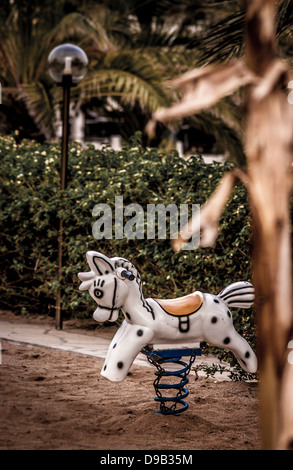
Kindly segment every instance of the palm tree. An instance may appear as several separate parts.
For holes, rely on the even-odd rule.
[[[187,45],[190,41],[190,0],[171,2],[167,0],[142,2],[135,0],[127,2],[116,0],[105,0],[90,8],[86,2],[67,2],[65,10],[63,2],[54,2],[54,9],[50,0],[41,3],[37,0],[15,0],[12,5],[8,2],[1,7],[2,23],[0,27],[0,59],[2,66],[0,74],[3,90],[3,104],[2,111],[6,116],[6,130],[9,131],[16,127],[26,136],[53,139],[55,131],[53,125],[56,106],[61,99],[60,90],[51,81],[46,72],[48,53],[60,42],[71,41],[79,44],[86,52],[90,60],[89,70],[87,76],[74,91],[73,98],[76,103],[88,103],[94,98],[99,98],[98,113],[113,117],[118,121],[121,133],[127,137],[138,129],[143,130],[151,114],[156,108],[169,105],[171,97],[162,85],[162,77],[172,77],[188,69],[198,58],[198,50]],[[234,152],[240,148],[236,133],[228,126],[224,124],[219,114],[210,117],[209,128],[219,137],[219,123],[222,127],[221,140],[225,142],[236,142]],[[200,25],[211,13],[206,14],[203,3],[199,0],[193,20]],[[207,115],[190,124],[205,132],[207,125]],[[109,109],[108,96],[114,97],[114,108]],[[162,126],[159,137],[166,128]],[[233,135],[232,141],[226,137]],[[231,106],[226,103],[226,110]]]
[[[112,15],[110,21],[104,6],[99,6],[99,16],[76,11],[64,16],[61,8],[57,9],[54,14],[50,14],[52,7],[47,0],[40,6],[38,1],[18,1],[13,2],[9,12],[5,11],[4,20],[0,28],[0,61],[2,65],[0,77],[3,88],[4,111],[13,109],[13,118],[5,126],[11,129],[15,125],[23,129],[25,135],[42,137],[50,140],[54,135],[54,123],[55,106],[60,99],[60,91],[51,81],[47,74],[47,57],[51,50],[62,42],[73,42],[83,47],[89,58],[89,69],[87,77],[74,91],[73,98],[77,101],[81,99],[86,101],[94,97],[104,98],[110,96],[116,97],[120,104],[139,106],[140,110],[150,113],[157,107],[168,104],[167,94],[163,91],[160,75],[147,56],[133,50],[121,50],[114,41],[115,27],[119,26],[119,18]],[[106,26],[111,34],[105,30]]]
[[[58,1],[53,4],[51,0],[15,0],[12,4],[8,0],[1,4],[0,14],[2,19],[0,27],[0,79],[3,90],[3,104],[0,110],[6,119],[6,132],[18,127],[27,136],[51,139],[56,135],[53,125],[56,109],[61,100],[60,88],[55,86],[46,73],[48,53],[61,42],[73,42],[81,46],[89,56],[89,68],[86,77],[73,91],[72,98],[78,107],[94,104],[99,114],[110,117],[116,121],[123,136],[128,137],[138,130],[144,131],[145,125],[154,110],[168,105],[174,97],[174,92],[167,89],[163,83],[165,77],[172,78],[196,66],[205,65],[213,61],[224,61],[236,56],[241,56],[243,48],[243,11],[238,1],[190,0],[127,0],[101,0],[92,5],[85,0]],[[232,97],[226,98],[207,111],[169,126],[163,125],[158,126],[154,143],[158,144],[165,131],[177,132],[184,125],[201,132],[211,134],[222,151],[227,153],[241,164],[245,162],[241,132],[242,114],[241,103],[241,90]],[[292,33],[292,11],[289,0],[284,0],[278,8],[278,21],[279,43],[285,57],[291,54],[289,38]]]
[[[6,114],[6,130],[11,130],[16,127],[26,136],[53,139],[55,131],[53,125],[56,107],[61,99],[60,90],[49,78],[46,72],[48,54],[56,44],[66,41],[71,41],[80,45],[86,52],[90,60],[88,74],[73,92],[73,100],[79,104],[92,102],[94,98],[99,98],[98,110],[100,114],[110,116],[118,122],[120,131],[126,138],[138,129],[143,130],[151,114],[156,108],[169,105],[171,97],[164,87],[162,77],[172,77],[186,70],[199,59],[198,49],[188,46],[191,40],[190,1],[148,0],[144,3],[134,0],[127,2],[120,0],[106,0],[90,7],[86,1],[80,2],[70,1],[64,9],[64,2],[54,2],[54,9],[50,0],[44,2],[23,0],[15,0],[12,5],[8,1],[0,11],[2,22],[0,29],[0,60],[2,64],[0,78],[3,88],[3,114]],[[235,131],[222,122],[221,113],[216,113],[209,118],[205,115],[188,123],[205,132],[208,127],[221,141],[234,143],[230,146],[235,153],[241,147]],[[210,10],[206,14],[202,1],[198,0],[196,12],[192,17],[200,31],[204,21],[211,17]],[[231,117],[231,104],[227,101],[222,107],[222,116],[228,110]],[[158,133],[158,143],[167,126],[161,126]],[[114,108],[109,105],[108,96],[114,98]],[[219,125],[222,125],[223,132],[219,134]]]

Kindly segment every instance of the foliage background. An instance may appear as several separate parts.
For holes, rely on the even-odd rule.
[[[65,318],[91,318],[95,305],[88,293],[79,291],[78,272],[89,270],[85,257],[87,250],[98,250],[110,256],[122,256],[132,261],[141,271],[145,297],[175,297],[190,293],[196,289],[217,294],[228,284],[236,280],[251,280],[250,253],[251,246],[250,218],[245,188],[239,183],[221,219],[221,231],[215,247],[174,253],[169,240],[128,240],[96,240],[92,234],[92,227],[96,219],[91,213],[97,203],[107,203],[114,209],[115,196],[123,196],[123,204],[138,203],[146,210],[146,204],[189,204],[203,204],[214,190],[223,173],[233,166],[231,162],[207,164],[197,154],[186,161],[178,156],[177,152],[141,146],[141,134],[137,133],[121,151],[116,152],[107,147],[97,151],[92,145],[83,150],[78,143],[72,143],[69,148],[68,185],[63,198],[59,188],[60,148],[57,144],[47,143],[41,144],[27,140],[17,144],[14,136],[5,137],[0,140],[0,156],[2,163],[0,171],[1,191],[0,206],[2,282],[1,286],[0,307],[25,315],[35,313],[55,316],[55,301],[58,284],[57,275],[57,243],[59,216],[64,218],[63,294],[62,307]],[[252,310],[234,310],[234,325],[250,342],[254,342],[254,319]],[[113,229],[116,222],[113,214]]]

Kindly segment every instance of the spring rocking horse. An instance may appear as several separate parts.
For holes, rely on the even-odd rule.
[[[98,306],[92,315],[97,322],[116,321],[120,310],[123,312],[125,318],[110,344],[102,370],[101,375],[111,381],[117,382],[125,379],[132,364],[139,352],[143,352],[153,364],[157,365],[159,378],[168,374],[162,367],[162,363],[170,361],[183,365],[182,356],[189,356],[193,358],[201,353],[199,348],[155,351],[152,348],[154,344],[178,344],[203,341],[232,351],[243,369],[249,373],[254,373],[257,369],[257,360],[253,351],[245,339],[238,334],[234,328],[229,308],[250,308],[254,300],[254,290],[252,285],[245,281],[236,282],[226,287],[217,295],[196,291],[186,296],[174,299],[167,299],[144,298],[140,275],[136,267],[128,260],[118,257],[109,258],[100,252],[90,251],[85,255],[91,271],[77,274],[82,282],[78,288],[82,291],[87,290]],[[157,379],[156,392],[161,405],[160,413],[177,413],[188,408],[183,399],[188,393],[184,386],[188,380],[187,376],[192,362],[181,370],[170,374],[178,376],[181,380],[179,385],[159,384]],[[159,389],[174,388],[179,391],[176,398],[162,397]],[[165,403],[169,400],[183,404],[181,410],[168,408]]]

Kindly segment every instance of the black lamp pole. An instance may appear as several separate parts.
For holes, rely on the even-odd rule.
[[[72,80],[72,76],[69,74],[64,74],[61,83],[57,84],[63,88],[63,106],[62,121],[63,125],[61,153],[61,192],[62,190],[61,200],[63,200],[63,192],[66,188],[67,184],[67,172],[68,152],[69,130],[69,121],[70,99],[70,89],[73,85]],[[59,224],[58,247],[58,287],[56,304],[55,327],[58,329],[62,329],[63,325],[63,319],[61,303],[62,295],[62,272],[63,250],[63,220],[60,216]]]
[[[62,131],[61,156],[61,197],[58,242],[58,286],[56,303],[55,322],[56,329],[62,329],[63,323],[63,319],[61,303],[62,297],[62,274],[63,242],[64,230],[62,213],[64,197],[67,184],[67,171],[68,153],[69,131],[70,95],[70,89],[75,86],[85,76],[88,63],[88,58],[82,49],[75,45],[66,43],[56,47],[52,50],[48,57],[48,61],[49,67],[48,71],[50,76],[57,84],[63,88]]]

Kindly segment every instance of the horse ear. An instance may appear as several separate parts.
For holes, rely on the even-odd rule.
[[[253,285],[249,282],[245,281],[239,281],[241,282],[236,282],[229,285],[220,292],[218,296],[228,307],[241,308],[249,308],[253,305],[255,296],[254,291]]]
[[[110,272],[114,271],[114,267],[112,262],[111,259],[101,253],[97,252],[91,251],[86,253],[87,260],[91,270],[95,272],[98,275],[108,274]]]

